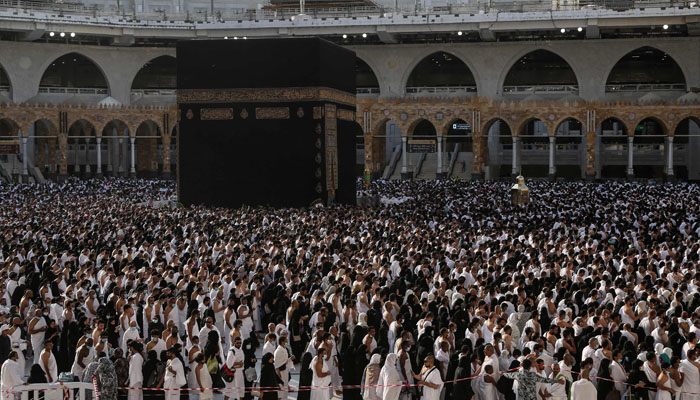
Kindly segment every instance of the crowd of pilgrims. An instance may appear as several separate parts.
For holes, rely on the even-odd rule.
[[[179,207],[159,208],[142,204],[174,196],[175,184],[165,181],[102,179],[31,185],[0,185],[0,350],[2,399],[25,382],[56,382],[59,378],[91,382],[97,376],[102,399],[189,398],[211,399],[215,392],[227,399],[286,398],[293,392],[297,399],[448,399],[585,399],[700,400],[700,349],[697,345],[700,323],[700,187],[694,184],[645,185],[628,183],[530,182],[531,202],[523,207],[510,204],[507,182],[376,182],[360,188],[363,195],[402,200],[374,208],[339,206],[300,209]],[[137,388],[203,388],[189,391],[145,391]],[[290,373],[297,374],[300,387],[289,387]]]

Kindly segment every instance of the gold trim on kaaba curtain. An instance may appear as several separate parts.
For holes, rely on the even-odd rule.
[[[288,107],[264,107],[262,108],[256,108],[255,111],[256,115],[256,119],[290,119],[290,112]]]
[[[200,111],[200,120],[232,120],[234,117],[232,108],[201,108]]]
[[[177,94],[177,102],[189,104],[196,103],[231,103],[244,102],[248,103],[259,102],[283,102],[306,101],[329,101],[343,104],[354,107],[356,103],[356,99],[354,95],[337,89],[327,88],[296,88],[244,88],[222,89],[178,89]]]
[[[336,104],[325,104],[325,118],[324,122],[325,128],[325,141],[326,163],[326,189],[331,196],[338,187],[338,166],[337,143],[337,129]]]

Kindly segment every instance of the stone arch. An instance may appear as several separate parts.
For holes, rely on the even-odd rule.
[[[547,122],[546,118],[539,116],[531,116],[524,119],[518,126],[517,132],[517,136],[523,138],[524,136],[539,137],[543,137],[545,138],[551,135],[552,130]],[[546,128],[546,134],[542,136],[542,131],[543,127]],[[538,121],[542,124],[537,124]]]
[[[150,119],[141,122],[137,127],[135,131],[135,156],[136,160],[135,164],[136,172],[141,176],[154,177],[158,172],[159,163],[158,160],[158,147],[159,143],[162,139],[162,131],[158,123]]]
[[[177,84],[176,81],[176,57],[169,55],[161,55],[150,60],[141,67],[132,80],[130,86],[130,90],[139,89],[175,89]],[[166,73],[164,75],[163,70],[164,68]]]
[[[374,92],[376,91],[381,92],[381,83],[379,80],[374,68],[369,63],[359,56],[356,56],[356,89],[358,94],[379,94]]]
[[[45,174],[55,174],[58,169],[58,161],[60,157],[59,151],[58,134],[58,129],[52,120],[47,118],[41,118],[34,121],[32,124],[36,138],[34,138],[34,165],[38,168]]]
[[[68,128],[67,147],[67,160],[68,172],[74,175],[79,175],[89,177],[97,169],[93,169],[93,163],[96,168],[96,158],[92,153],[90,147],[96,143],[91,137],[96,135],[96,129],[93,123],[85,118],[79,118],[72,121]]]
[[[381,171],[390,159],[395,147],[402,144],[402,136],[404,136],[405,130],[402,124],[398,123],[396,119],[390,117],[386,117],[379,120],[374,126],[372,130],[371,146],[372,152],[372,160],[374,160],[373,171]]]
[[[129,152],[129,138],[131,135],[131,130],[126,122],[120,119],[112,119],[105,123],[100,134],[102,138],[102,151],[103,155],[101,159],[103,165],[102,170],[105,175],[118,176],[125,176],[129,170],[130,153]]]
[[[663,119],[657,116],[650,115],[648,116],[644,116],[637,119],[633,125],[634,129],[631,133],[631,135],[636,136],[638,133],[638,129],[640,125],[644,122],[648,121],[656,123],[661,128],[661,132],[657,133],[639,133],[639,135],[672,135],[672,133]]]
[[[464,118],[454,117],[445,124],[442,128],[442,136],[445,137],[446,143],[446,151],[449,152],[453,150],[455,145],[459,143],[461,152],[472,152],[474,144],[475,136],[473,132],[473,128]],[[455,124],[469,124],[469,129],[460,129],[460,127],[455,127]],[[462,137],[467,136],[469,137]]]
[[[12,98],[12,93],[13,83],[10,77],[10,76],[4,66],[0,63],[0,89],[5,86],[9,87],[8,88],[8,94],[9,99],[2,99],[4,100],[8,100]]]
[[[482,125],[480,132],[485,136],[489,136],[489,131],[497,121],[505,125],[508,129],[508,135],[513,135],[513,130],[511,125],[506,119],[499,117],[494,117],[489,119],[484,123]],[[484,134],[485,131],[485,135]]]
[[[541,47],[531,49],[526,49],[516,53],[506,65],[507,67],[503,69],[499,78],[498,91],[502,93],[510,74],[512,73],[517,66],[516,64],[520,61],[529,56],[540,56],[549,55],[562,60],[571,71],[575,80],[575,85],[578,86],[580,81],[579,76],[580,75],[576,70],[576,63],[574,63],[566,56],[547,48]]]
[[[488,176],[493,178],[508,177],[511,175],[511,157],[503,154],[506,150],[512,152],[514,132],[511,123],[506,119],[499,117],[494,117],[487,119],[482,125],[479,135],[483,140],[481,144],[482,152],[482,162],[488,170]]]
[[[463,86],[472,86],[476,87],[476,92],[478,95],[480,88],[480,80],[476,73],[476,69],[468,59],[465,59],[457,55],[446,50],[436,49],[431,47],[427,49],[414,58],[411,63],[407,65],[404,75],[401,81],[401,88],[405,91],[406,87],[408,87],[411,80],[412,76],[416,70],[424,61],[429,60],[431,56],[442,55],[450,56],[452,60],[461,62],[471,78],[470,82],[466,80],[464,81],[472,84]],[[447,85],[431,85],[434,86],[449,86]],[[455,62],[455,67],[457,66]]]
[[[699,128],[700,126],[700,117],[692,115],[690,115],[678,119],[671,127],[669,131],[669,136],[674,136],[676,135],[679,128],[680,127],[687,122],[691,122],[695,123]]]
[[[0,136],[9,137],[18,137],[20,128],[21,128],[19,124],[13,119],[6,117],[0,119]]]
[[[433,122],[426,118],[419,118],[411,123],[406,134],[410,137],[417,136],[424,136],[437,137],[438,132]]]
[[[681,75],[683,84],[687,85],[687,79],[688,73],[683,68],[671,55],[664,51],[653,46],[642,46],[630,51],[618,59],[607,72],[605,83],[607,92],[607,86],[618,84],[630,84],[677,83],[682,82],[670,82],[674,79],[669,76]],[[648,53],[652,56],[649,58],[661,56],[663,58],[655,63],[653,73],[647,73],[639,72],[635,80],[634,75],[627,72],[615,70],[622,67],[620,63],[638,64],[637,68],[643,71],[642,64],[644,61],[643,56]],[[631,80],[623,81],[623,76],[632,76]],[[658,79],[664,75],[659,72],[663,69],[665,73],[665,79]],[[663,59],[668,56],[668,60]]]
[[[640,119],[634,124],[633,141],[634,158],[643,158],[644,162],[636,162],[633,164],[635,177],[644,178],[658,178],[663,177],[667,154],[667,140],[668,130],[665,123],[661,118],[654,116],[646,116]]]
[[[605,114],[598,119],[601,121],[596,128],[596,132],[599,136],[604,128],[603,125],[607,122],[617,122],[624,132],[623,136],[627,136],[632,135],[631,129],[630,128],[626,121],[625,123],[625,119],[614,114]]]
[[[584,123],[579,117],[571,115],[567,116],[562,117],[553,124],[554,128],[552,133],[550,134],[555,135],[559,130],[559,129],[562,125],[562,124],[568,120],[573,120],[580,124],[582,129],[584,129],[583,133],[581,134],[585,134]]]
[[[95,68],[100,75],[102,80],[96,79],[92,81],[92,85],[82,87],[107,88],[108,93],[112,93],[108,77],[103,67],[92,58],[79,51],[71,51],[63,54],[43,65],[41,69],[42,73],[40,80],[39,87],[71,87],[80,88],[83,82],[88,83],[88,80],[84,77],[79,78],[75,75],[70,78],[76,82],[65,82],[60,70],[66,70],[62,72],[72,71],[72,73],[80,75],[91,68]],[[55,71],[60,77],[47,81],[47,73],[53,73]],[[68,66],[64,67],[65,64],[58,65],[65,62],[76,63],[74,67]],[[86,70],[80,71],[78,63],[82,63]],[[78,81],[78,79],[85,79],[85,81]],[[58,78],[58,82],[54,81]]]

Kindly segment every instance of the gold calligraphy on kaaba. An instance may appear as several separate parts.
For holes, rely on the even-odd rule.
[[[256,115],[256,119],[290,119],[290,114],[288,107],[262,107],[255,109]]]
[[[281,102],[304,101],[329,101],[343,104],[354,107],[356,103],[355,95],[335,89],[327,88],[237,88],[233,89],[180,89],[177,93],[177,97],[178,103],[226,103],[249,102]]]
[[[325,104],[325,116],[324,120],[325,130],[325,142],[326,164],[326,189],[331,195],[338,187],[338,179],[337,128],[336,105],[332,104]]]
[[[200,111],[200,120],[230,120],[234,118],[233,109],[231,108],[201,108]]]

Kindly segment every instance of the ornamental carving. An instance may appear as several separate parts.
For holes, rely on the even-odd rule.
[[[192,119],[194,115],[193,114],[192,110],[190,109],[188,109],[186,114],[186,118],[190,120]]]
[[[323,115],[323,111],[322,107],[318,106],[317,107],[313,107],[313,119],[317,119],[315,120],[321,119]]]
[[[247,119],[248,115],[249,115],[247,109],[245,108],[244,107],[240,113],[240,117],[243,119]]]
[[[290,112],[288,107],[263,107],[255,109],[256,115],[256,119],[290,119]]]
[[[232,108],[202,108],[200,111],[200,120],[232,120],[234,117]]]
[[[298,118],[303,118],[304,116],[304,111],[302,107],[299,107],[296,114]]]

